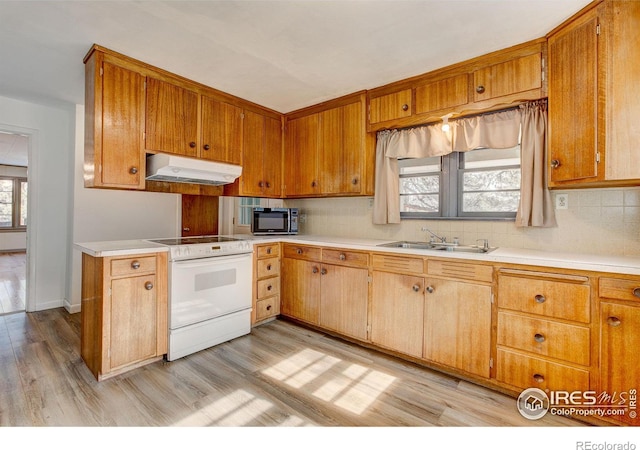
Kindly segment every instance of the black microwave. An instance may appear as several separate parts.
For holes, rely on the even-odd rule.
[[[298,208],[269,208],[257,207],[252,209],[251,232],[255,235],[289,235],[298,233]]]

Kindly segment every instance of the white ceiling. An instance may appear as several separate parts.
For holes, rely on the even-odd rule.
[[[587,4],[590,0],[363,0],[321,1],[310,0],[214,1],[10,1],[0,0],[0,95],[42,103],[84,103],[84,70],[82,60],[91,45],[95,43],[245,99],[284,113],[363,89],[369,89],[542,36]]]

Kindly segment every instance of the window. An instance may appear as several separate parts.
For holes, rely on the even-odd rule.
[[[27,209],[28,187],[27,180],[23,178],[0,177],[0,230],[8,230],[25,229],[27,224]]]
[[[400,189],[400,209],[402,218],[491,218],[495,219],[514,218],[519,204],[521,175],[520,168],[520,146],[509,149],[478,149],[467,152],[454,152],[445,156],[419,159],[405,159],[399,161]]]

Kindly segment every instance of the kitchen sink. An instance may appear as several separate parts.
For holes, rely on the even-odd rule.
[[[485,249],[485,248],[473,245],[463,245],[444,243],[445,244],[439,243],[419,242],[413,241],[398,241],[384,244],[377,244],[380,247],[414,249],[443,251],[453,252],[474,253],[488,253],[496,249],[492,248]]]

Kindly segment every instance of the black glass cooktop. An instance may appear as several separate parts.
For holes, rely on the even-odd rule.
[[[238,241],[242,239],[240,239],[223,236],[196,236],[192,237],[182,237],[150,240],[148,241],[164,245],[172,246],[183,245],[201,244],[214,243],[227,242]]]

